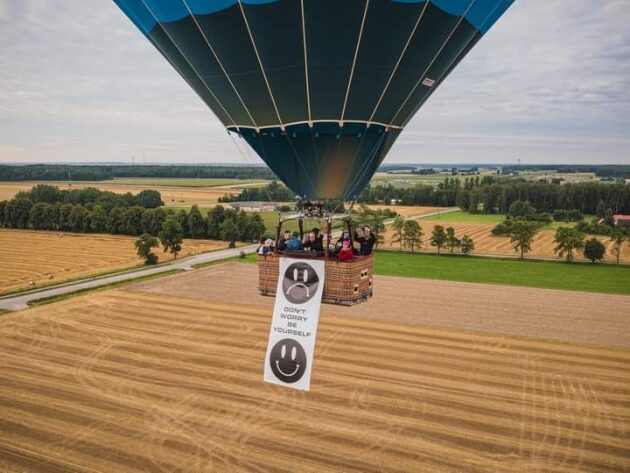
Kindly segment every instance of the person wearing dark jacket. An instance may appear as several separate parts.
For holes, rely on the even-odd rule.
[[[304,249],[308,251],[315,252],[324,252],[323,243],[323,239],[319,237],[314,231],[309,233],[308,238],[304,245]]]
[[[360,255],[364,256],[372,254],[374,246],[376,242],[376,238],[375,236],[368,227],[363,227],[361,236],[356,231],[355,233],[354,240],[359,243],[360,247],[359,252]]]
[[[289,230],[285,230],[284,235],[284,236],[279,239],[277,247],[279,251],[286,251],[286,247],[287,243],[291,238],[291,231]]]

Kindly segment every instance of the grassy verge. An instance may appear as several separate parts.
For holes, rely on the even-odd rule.
[[[409,277],[510,285],[554,289],[623,294],[630,294],[630,268],[610,265],[570,264],[555,262],[475,257],[417,254],[380,251],[375,258],[374,274]]]
[[[237,256],[229,258],[213,261],[206,262],[197,264],[190,266],[194,269],[198,269],[205,268],[212,266],[229,262],[238,262],[255,263],[257,262],[257,258],[256,254],[250,254],[245,256]]]
[[[0,297],[4,297],[8,296],[21,294],[26,292],[42,290],[86,280],[130,272],[147,267],[146,265],[142,264],[135,265],[116,269],[108,270],[101,272],[77,277],[65,280],[60,280],[48,282],[41,284],[37,284],[32,287],[26,287],[6,292],[0,292]],[[158,266],[165,263],[160,263],[151,267]]]
[[[1,308],[0,308],[0,315],[2,315],[7,314],[13,312],[7,309]]]
[[[69,293],[54,296],[46,297],[32,301],[27,304],[31,307],[34,307],[44,305],[63,300],[73,297],[90,293],[95,292],[117,288],[125,285],[154,279],[183,272],[181,269],[175,269],[167,271],[127,280],[114,282],[106,285],[90,288],[83,289]]]

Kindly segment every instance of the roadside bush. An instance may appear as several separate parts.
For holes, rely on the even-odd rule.
[[[509,235],[511,229],[511,225],[507,223],[512,221],[507,220],[498,224],[492,229],[491,233],[496,236],[502,236]]]
[[[559,222],[577,222],[583,220],[584,218],[583,214],[577,210],[568,210],[558,209],[553,211],[553,220]]]

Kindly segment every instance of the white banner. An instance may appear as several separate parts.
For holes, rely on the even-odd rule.
[[[323,260],[300,259],[281,257],[279,263],[279,273],[274,310],[264,367],[264,381],[302,390],[309,390],[318,323],[324,284],[325,264]]]

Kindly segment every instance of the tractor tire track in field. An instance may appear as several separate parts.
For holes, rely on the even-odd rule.
[[[587,346],[432,328],[337,315],[328,308],[321,319],[311,393],[305,393],[265,384],[261,377],[270,317],[270,308],[120,289],[79,297],[0,318],[0,469],[24,471],[248,471],[460,471],[483,472],[503,471],[616,472],[630,469],[630,451],[627,425],[630,420],[630,352],[626,349]]]

